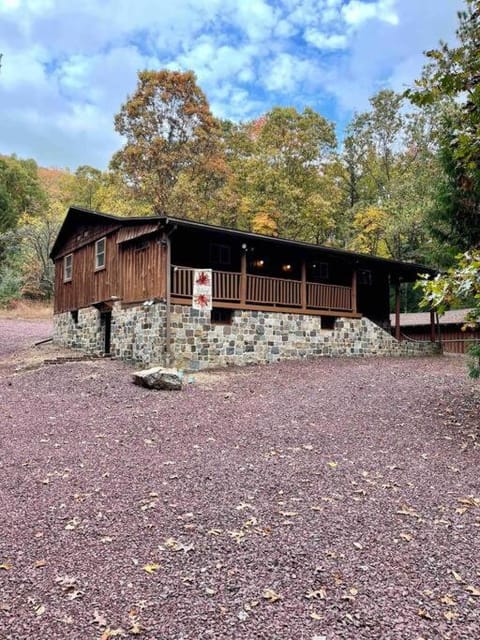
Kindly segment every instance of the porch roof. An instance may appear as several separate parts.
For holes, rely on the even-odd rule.
[[[325,256],[336,257],[364,269],[377,268],[387,272],[406,281],[415,281],[420,273],[435,275],[438,270],[416,263],[399,261],[350,251],[342,249],[295,240],[264,235],[255,233],[166,215],[135,217],[123,217],[96,211],[78,206],[70,206],[49,257],[54,258],[61,246],[63,240],[68,233],[68,229],[77,222],[84,222],[86,218],[116,222],[126,227],[138,225],[153,224],[156,220],[161,228],[167,229],[180,228],[198,229],[205,232],[220,233],[244,242],[260,241],[295,249],[314,252]]]

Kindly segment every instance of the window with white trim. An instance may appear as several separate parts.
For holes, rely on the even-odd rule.
[[[73,268],[73,254],[69,254],[64,257],[64,282],[69,282],[72,280]]]
[[[105,268],[106,262],[106,239],[105,237],[95,242],[95,270],[100,270]]]

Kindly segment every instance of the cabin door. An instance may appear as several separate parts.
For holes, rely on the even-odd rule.
[[[110,354],[111,342],[111,325],[112,311],[101,312],[101,326],[103,327],[104,347],[104,352],[107,356]]]

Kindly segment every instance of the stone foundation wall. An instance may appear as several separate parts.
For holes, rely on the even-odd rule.
[[[104,328],[101,323],[100,313],[96,308],[90,307],[89,308],[79,309],[77,313],[78,316],[76,322],[73,314],[69,312],[54,315],[53,321],[54,325],[54,341],[63,346],[76,349],[80,349],[88,354],[99,355],[103,354],[105,341]]]
[[[185,306],[175,306],[172,311],[171,322],[176,366],[183,369],[194,370],[217,366],[238,365],[273,362],[281,360],[323,356],[373,356],[428,355],[438,352],[438,348],[430,343],[397,342],[390,334],[366,318],[337,320],[333,330],[322,329],[321,318],[317,316],[248,311],[234,311],[231,325],[211,325],[209,316]]]
[[[146,304],[129,307],[122,309],[121,304],[116,302],[112,311],[111,354],[115,357],[132,362],[150,364],[150,363],[163,364],[165,357],[165,324],[166,308],[164,304]]]
[[[323,329],[320,316],[248,311],[233,311],[231,324],[211,324],[210,315],[194,310],[189,306],[174,305],[171,309],[171,343],[175,366],[189,371],[215,367],[275,362],[281,360],[325,356],[373,356],[428,355],[439,352],[438,347],[430,343],[398,342],[388,333],[368,319],[338,319],[333,329]],[[161,303],[139,305],[123,308],[118,301],[112,308],[111,337],[111,354],[115,357],[143,365],[165,364],[165,339],[166,306]],[[94,308],[79,309],[76,323],[71,313],[56,314],[54,319],[55,341],[65,346],[76,348],[91,354],[103,354],[105,338],[100,312]]]

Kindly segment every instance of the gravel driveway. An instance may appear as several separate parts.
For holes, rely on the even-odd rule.
[[[11,354],[20,349],[32,345],[36,342],[47,338],[52,335],[53,325],[51,320],[30,320],[4,319],[0,318],[0,359]]]
[[[479,426],[480,388],[466,379],[463,362],[453,358],[406,359],[322,360],[262,366],[200,376],[182,392],[150,392],[130,384],[130,367],[110,360],[54,365],[0,377],[0,638],[11,640],[106,640],[117,637],[163,640],[233,639],[274,640],[395,639],[402,640],[473,639],[480,638],[480,527]]]

